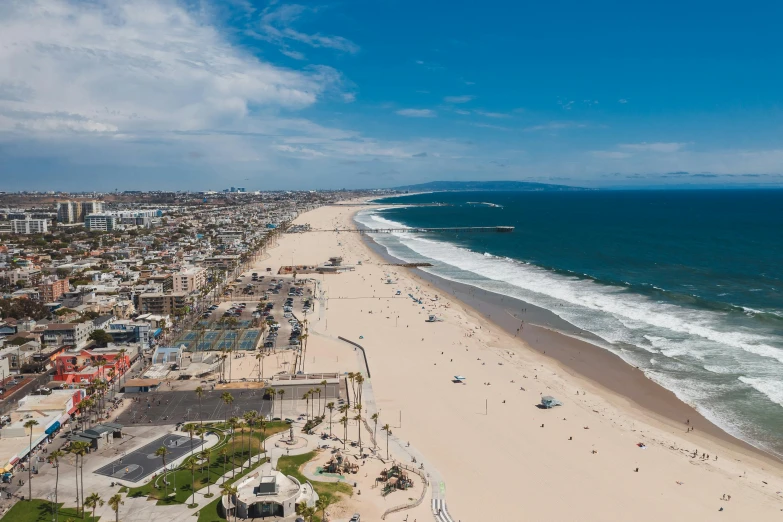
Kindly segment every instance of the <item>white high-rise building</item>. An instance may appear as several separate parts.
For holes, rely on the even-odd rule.
[[[48,232],[48,221],[45,219],[33,219],[29,216],[26,216],[25,219],[19,219],[11,220],[11,232],[14,234],[39,234]]]

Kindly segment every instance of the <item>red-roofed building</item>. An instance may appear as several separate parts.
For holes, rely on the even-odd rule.
[[[112,379],[111,375],[113,369],[115,377],[127,371],[130,365],[130,358],[127,353],[121,356],[119,349],[99,348],[93,349],[70,350],[60,353],[55,360],[55,371],[54,380],[69,383],[88,383],[98,379],[109,381]],[[99,363],[105,361],[104,366]]]

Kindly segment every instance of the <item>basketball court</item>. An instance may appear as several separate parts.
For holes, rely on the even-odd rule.
[[[191,446],[190,437],[170,434],[161,437],[150,443],[127,454],[95,471],[94,473],[129,482],[137,482],[147,477],[163,467],[161,457],[155,455],[156,451],[163,446],[167,448],[166,462],[171,463],[193,450],[195,451],[203,442],[197,437],[193,438]]]

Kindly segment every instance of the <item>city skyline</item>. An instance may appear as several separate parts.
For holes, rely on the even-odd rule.
[[[782,187],[780,128],[780,59],[775,46],[774,4],[763,18],[751,10],[727,13],[696,2],[685,5],[664,2],[651,11],[574,3],[528,6],[494,2],[477,9],[462,4],[443,9],[409,2],[318,4],[237,1],[188,2],[35,0],[6,2],[0,9],[0,168],[4,190],[218,190],[232,185],[257,190],[391,187],[435,180],[514,180],[592,187]]]

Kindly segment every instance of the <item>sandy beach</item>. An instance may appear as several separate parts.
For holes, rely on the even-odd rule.
[[[354,349],[337,336],[362,344],[366,351],[372,389],[381,424],[390,423],[398,440],[408,441],[423,458],[425,470],[432,470],[436,495],[446,499],[454,520],[651,520],[783,520],[783,465],[721,431],[679,400],[606,351],[541,327],[525,326],[516,334],[523,321],[543,324],[544,311],[529,311],[527,316],[512,313],[519,303],[471,300],[470,288],[445,285],[417,271],[392,266],[357,234],[322,232],[285,235],[256,268],[277,270],[282,264],[323,264],[330,256],[339,256],[355,270],[337,274],[300,276],[317,278],[321,298],[309,320],[307,371],[354,371],[362,367]],[[294,223],[310,223],[314,228],[355,227],[351,217],[360,207],[328,206],[301,215]],[[557,397],[564,405],[548,410],[536,408],[543,394]],[[266,358],[266,375],[279,371],[284,357]],[[249,376],[256,361],[247,357],[242,363]],[[386,520],[403,520],[407,512],[392,514]],[[437,322],[424,322],[431,313],[439,317]],[[423,505],[415,511],[419,520],[426,511]],[[463,383],[455,383],[455,375],[466,377]],[[419,305],[408,294],[423,300]]]

